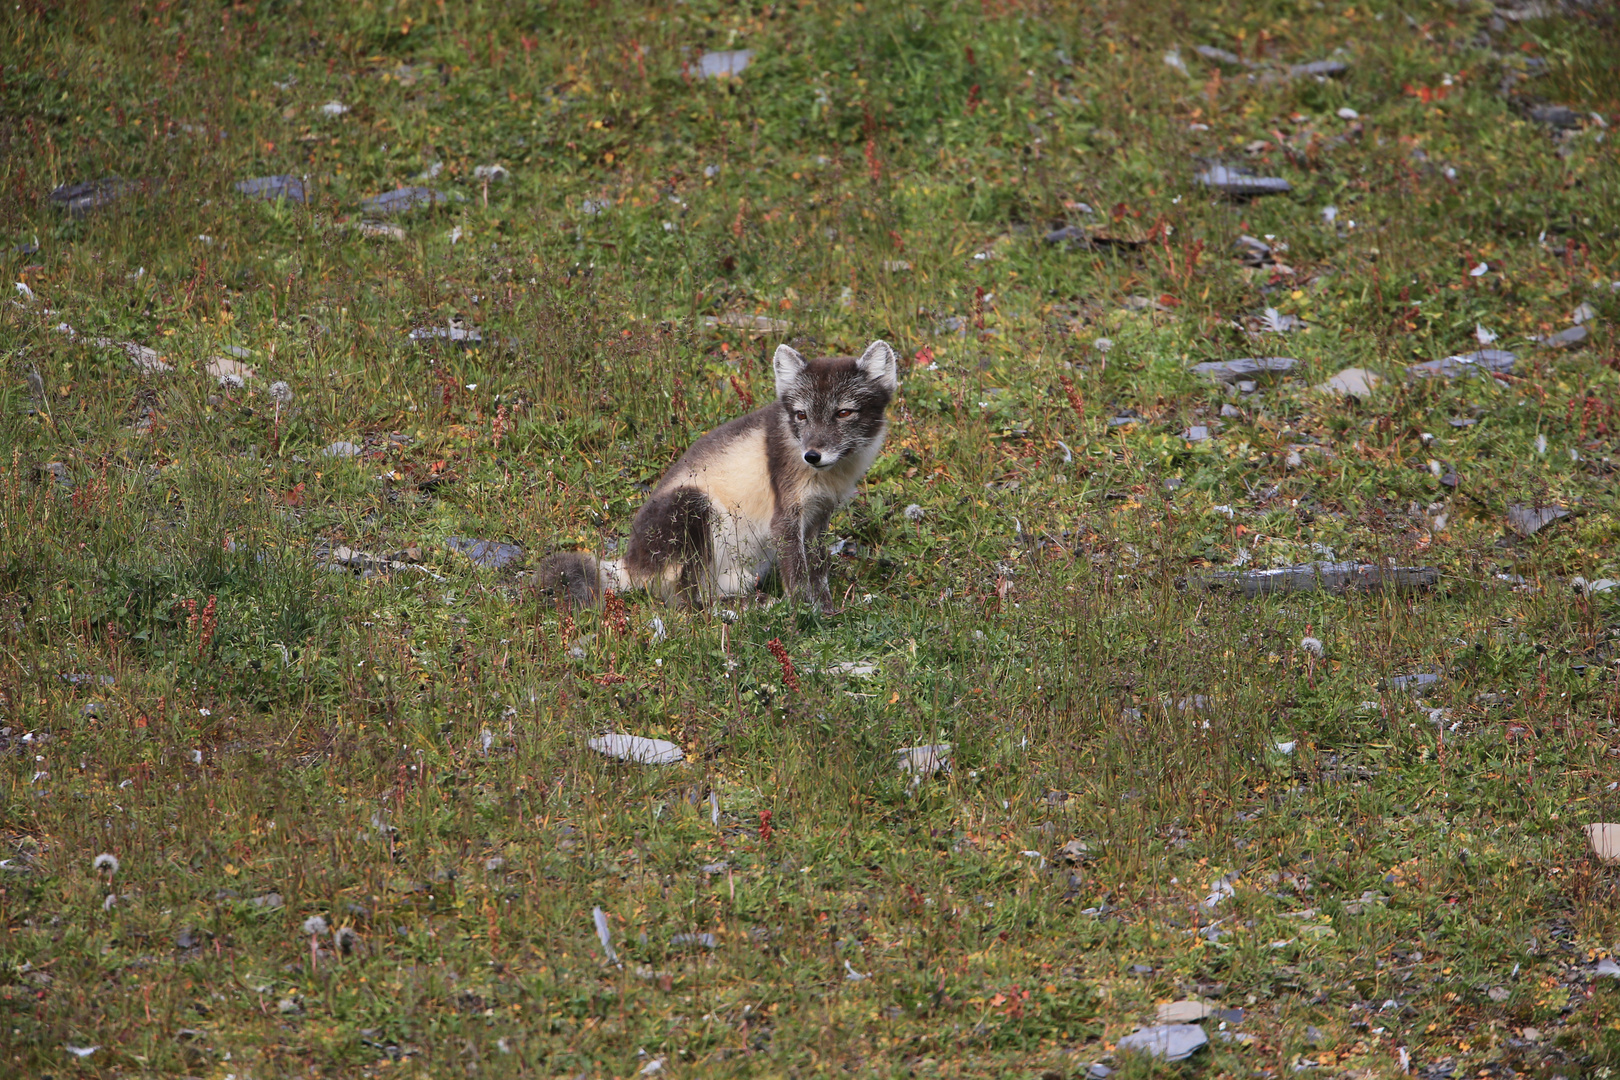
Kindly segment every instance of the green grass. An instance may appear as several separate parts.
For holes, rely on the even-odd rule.
[[[1616,871],[1591,857],[1580,826],[1620,818],[1615,595],[1579,596],[1570,578],[1620,577],[1614,495],[1620,275],[1615,140],[1620,33],[1608,7],[1496,22],[1484,4],[1043,5],[1035,2],[730,5],[313,3],[20,5],[0,14],[0,260],[34,295],[0,303],[0,840],[0,1062],[15,1076],[633,1076],[660,1058],[665,1076],[1078,1076],[1100,1058],[1132,1077],[1153,1071],[1112,1044],[1184,996],[1245,1010],[1237,1032],[1167,1074],[1365,1077],[1413,1074],[1603,1076],[1620,1063],[1620,987],[1588,972],[1620,947]],[[790,601],[725,619],[627,596],[627,623],[556,606],[529,577],[545,551],[620,545],[644,491],[696,436],[771,394],[771,349],[849,352],[881,336],[906,356],[888,448],[834,526],[838,615],[822,619]],[[1307,562],[1336,557],[1439,568],[1435,591],[1255,598],[1198,586],[1209,572]],[[1405,366],[1477,348],[1476,324],[1521,356],[1511,378],[1410,381]],[[402,241],[364,235],[359,199],[415,181],[461,198],[399,217]],[[1297,358],[1292,374],[1247,396],[1189,374],[1192,362],[1271,354]],[[1211,197],[1193,178],[1211,160],[1288,178],[1292,192],[1242,204]],[[605,730],[676,740],[688,760],[665,768],[609,763],[585,746]],[[47,200],[51,187],[115,175],[141,185],[80,219]],[[308,205],[251,202],[231,185],[274,172],[308,175]],[[445,546],[469,535],[521,544],[525,566],[488,572]],[[917,785],[895,768],[897,748],[950,741],[954,768]],[[334,572],[319,556],[336,547],[421,561],[380,575]],[[1504,529],[1506,507],[1523,501],[1575,511],[1526,539]],[[1310,389],[1350,365],[1385,377],[1365,402]],[[699,52],[756,49],[740,79],[701,81]],[[1584,302],[1597,312],[1584,347],[1537,349]],[[456,316],[482,332],[476,349],[407,337]],[[234,345],[257,376],[230,390],[204,370]],[[1526,119],[1532,104],[1567,104],[1584,119],[1567,135]],[[1040,238],[1066,222],[1119,242],[1070,251]],[[1244,267],[1233,241],[1271,236],[1280,266]],[[1253,336],[1265,307],[1308,320],[1300,333]],[[1277,73],[1334,55],[1350,68],[1324,81]],[[725,314],[785,320],[780,334],[704,323]],[[1422,670],[1444,676],[1421,700],[1385,681]],[[174,371],[143,375],[121,341],[152,347]],[[1255,74],[1196,55],[1199,43],[1241,52]],[[621,965],[605,961],[591,909],[606,912]],[[789,690],[770,641],[786,643],[802,686]],[[875,664],[868,679],[829,673],[848,660]],[[1230,873],[1235,896],[1198,905]]]

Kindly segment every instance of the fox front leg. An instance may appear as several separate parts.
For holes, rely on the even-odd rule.
[[[836,611],[830,592],[829,579],[831,560],[824,542],[826,527],[830,513],[813,507],[806,511],[781,515],[773,525],[778,551],[778,563],[787,595],[801,595],[826,615]]]

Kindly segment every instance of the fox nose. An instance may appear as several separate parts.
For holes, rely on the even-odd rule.
[[[806,462],[813,466],[818,465],[822,459],[822,455],[819,451],[812,450],[804,452],[803,457]]]

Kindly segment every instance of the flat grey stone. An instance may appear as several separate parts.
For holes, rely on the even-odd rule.
[[[1352,367],[1340,371],[1316,387],[1320,391],[1338,395],[1354,397],[1367,397],[1382,381],[1382,377],[1375,373],[1365,369]]]
[[[1433,567],[1380,566],[1366,563],[1324,561],[1266,570],[1222,572],[1205,575],[1199,580],[1208,586],[1237,586],[1248,597],[1279,593],[1341,592],[1353,589],[1403,591],[1432,588],[1440,581],[1440,571]]]
[[[1535,122],[1558,128],[1576,128],[1581,126],[1582,119],[1581,114],[1566,106],[1560,105],[1542,105],[1533,107],[1529,111],[1529,116]]]
[[[1559,506],[1547,506],[1537,507],[1524,504],[1510,504],[1505,515],[1507,527],[1521,536],[1528,537],[1554,521],[1569,515],[1570,511],[1566,508]]]
[[[337,441],[324,448],[321,452],[324,457],[333,458],[344,458],[356,456],[362,453],[362,446],[346,441]]]
[[[405,186],[361,201],[361,208],[364,213],[376,216],[387,216],[412,210],[418,207],[447,204],[453,201],[462,201],[461,197],[423,186]]]
[[[952,746],[949,742],[911,747],[902,747],[897,752],[899,772],[912,774],[918,781],[937,772],[950,773]]]
[[[1245,199],[1271,194],[1283,194],[1291,191],[1291,184],[1284,179],[1273,177],[1259,177],[1246,174],[1225,165],[1217,164],[1211,166],[1207,171],[1196,174],[1195,179],[1206,187],[1234,198]]]
[[[1249,265],[1256,266],[1262,266],[1274,261],[1274,255],[1272,247],[1263,241],[1248,235],[1242,235],[1232,244],[1237,250],[1239,259]]]
[[[1194,52],[1205,59],[1234,66],[1241,66],[1248,67],[1252,65],[1239,56],[1227,50],[1207,45],[1199,45],[1194,47]]]
[[[478,565],[493,570],[504,570],[521,562],[524,557],[524,549],[517,545],[501,542],[454,537],[446,538],[446,547],[465,556]]]
[[[1091,248],[1093,244],[1090,234],[1085,228],[1073,225],[1067,225],[1047,232],[1043,238],[1045,243],[1052,244],[1059,244],[1072,248]]]
[[[114,176],[92,181],[63,185],[52,190],[49,196],[52,202],[61,207],[72,217],[81,218],[93,211],[111,203],[137,185],[133,183]]]
[[[1116,1052],[1139,1053],[1169,1061],[1177,1061],[1185,1059],[1209,1043],[1208,1037],[1201,1026],[1194,1024],[1168,1024],[1145,1028],[1120,1039],[1116,1045]]]
[[[615,733],[591,739],[587,744],[591,749],[608,756],[640,764],[660,765],[678,762],[684,759],[684,753],[679,746],[669,741]]]
[[[1290,66],[1289,73],[1292,77],[1329,77],[1341,75],[1348,71],[1348,64],[1341,60],[1320,60]]]
[[[699,57],[697,64],[697,72],[703,79],[738,76],[750,65],[755,54],[753,49],[706,52]]]
[[[1440,680],[1440,674],[1429,672],[1421,672],[1412,675],[1390,677],[1385,683],[1386,688],[1396,690],[1404,690],[1415,693],[1437,684]]]
[[[452,325],[445,327],[431,327],[412,329],[409,334],[409,338],[414,341],[447,340],[453,343],[469,346],[482,343],[481,332],[475,328]]]
[[[670,940],[670,944],[677,947],[694,946],[709,949],[717,948],[717,940],[714,934],[704,932],[702,933],[678,933],[673,935]]]
[[[1445,358],[1412,365],[1407,368],[1408,375],[1415,378],[1450,378],[1511,372],[1517,359],[1515,354],[1506,350],[1485,349],[1474,352],[1449,356]]]
[[[1190,442],[1200,442],[1209,439],[1209,428],[1205,425],[1192,425],[1186,431],[1183,437]]]
[[[304,203],[307,197],[304,181],[296,176],[284,174],[243,180],[236,183],[235,188],[238,192],[250,197],[268,201],[284,200],[289,202]]]
[[[1226,361],[1210,361],[1193,365],[1190,370],[1197,374],[1229,383],[1252,380],[1258,377],[1279,375],[1291,371],[1297,364],[1297,359],[1282,357],[1265,357],[1261,358],[1244,358]]]
[[[1576,325],[1554,334],[1536,339],[1539,344],[1547,348],[1568,348],[1585,343],[1590,337],[1587,325]]]

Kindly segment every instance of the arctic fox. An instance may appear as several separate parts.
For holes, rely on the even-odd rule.
[[[801,593],[824,613],[834,610],[828,582],[830,557],[821,539],[834,509],[849,499],[881,449],[886,431],[885,411],[898,385],[897,356],[885,341],[873,341],[859,358],[835,357],[808,360],[784,344],[773,355],[777,397],[771,404],[724,424],[697,440],[663,477],[635,518],[624,559],[600,562],[586,553],[560,553],[548,557],[539,568],[542,587],[566,592],[578,604],[593,603],[604,589],[648,588],[660,592],[668,602],[689,607],[706,599],[750,593],[774,564],[779,570],[787,593]]]

